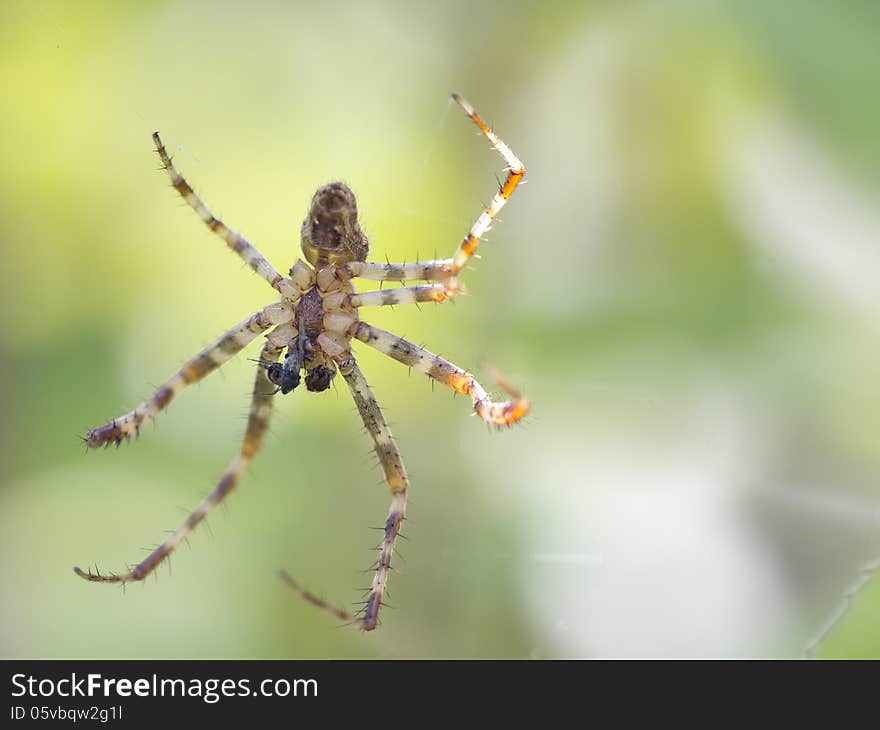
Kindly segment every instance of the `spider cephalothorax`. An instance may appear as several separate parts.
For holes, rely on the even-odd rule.
[[[475,414],[492,425],[509,425],[528,413],[529,401],[499,378],[495,381],[512,399],[494,402],[473,375],[425,349],[359,319],[362,307],[451,300],[460,290],[457,278],[484,234],[524,175],[524,165],[463,99],[453,93],[454,98],[508,163],[508,174],[503,184],[449,259],[403,264],[367,263],[368,239],[359,226],[355,196],[344,183],[322,185],[316,192],[301,230],[302,248],[306,261],[297,261],[285,278],[251,244],[213,215],[174,167],[157,133],[152,138],[173,186],[209,227],[280,295],[280,299],[240,322],[186,363],[147,400],[134,410],[86,434],[84,441],[89,448],[116,445],[136,434],[188,386],[218,368],[260,335],[266,339],[260,354],[247,426],[241,447],[217,485],[185,522],[133,569],[122,575],[75,568],[77,575],[94,582],[121,583],[144,580],[236,486],[245,469],[262,446],[276,392],[288,393],[298,387],[303,369],[308,391],[326,391],[337,371],[343,376],[359,411],[392,494],[391,506],[385,521],[374,576],[360,616],[331,608],[327,603],[302,589],[283,571],[284,580],[311,603],[367,631],[376,628],[396,542],[405,514],[409,478],[385,418],[351,351],[351,340],[359,341],[470,398]],[[428,281],[433,283],[358,293],[351,282],[356,277],[377,281]]]

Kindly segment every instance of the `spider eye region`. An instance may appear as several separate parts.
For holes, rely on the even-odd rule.
[[[321,186],[314,194],[309,211],[303,223],[301,231],[301,246],[307,261],[318,268],[323,268],[329,265],[341,265],[354,261],[365,261],[369,247],[367,236],[361,230],[358,220],[356,197],[349,187],[341,182],[334,182]]]

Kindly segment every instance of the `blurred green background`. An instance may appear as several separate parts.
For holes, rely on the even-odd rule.
[[[425,657],[796,656],[830,616],[863,562],[880,552],[880,326],[880,96],[880,4],[865,2],[230,3],[226,2],[96,3],[5,0],[0,4],[0,242],[0,373],[0,657]],[[184,207],[159,170],[149,134],[160,129],[180,169],[214,210],[284,271],[299,255],[297,230],[318,184],[342,178],[356,191],[375,260],[450,255],[503,173],[501,161],[447,96],[452,89],[468,97],[526,163],[529,184],[517,191],[464,280],[469,293],[451,305],[369,311],[365,317],[474,369],[487,357],[530,395],[535,411],[523,427],[495,434],[469,416],[470,405],[363,347],[356,351],[387,413],[412,476],[410,519],[381,632],[344,630],[290,593],[275,576],[281,567],[336,603],[356,600],[389,499],[346,389],[279,397],[272,433],[240,488],[155,580],[123,590],[80,582],[70,570],[76,564],[119,570],[171,530],[214,484],[238,446],[248,403],[256,347],[180,397],[134,445],[86,455],[77,436],[132,407],[218,333],[272,299],[271,293]],[[880,656],[879,579],[860,592],[850,612],[819,649],[819,656]]]

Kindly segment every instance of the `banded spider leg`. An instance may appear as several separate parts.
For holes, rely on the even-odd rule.
[[[88,448],[96,448],[114,443],[118,446],[123,440],[135,435],[188,386],[196,383],[221,366],[253,341],[258,335],[271,327],[289,319],[289,310],[281,302],[264,308],[226,332],[184,364],[176,374],[156,389],[152,396],[133,410],[114,419],[104,426],[89,430],[83,440]]]
[[[360,615],[353,615],[332,606],[322,599],[300,587],[285,570],[280,575],[287,584],[309,602],[348,624],[356,625],[366,631],[375,630],[391,567],[391,560],[406,510],[406,499],[409,483],[405,467],[395,441],[377,401],[354,357],[349,353],[333,357],[350,390],[366,429],[374,443],[374,448],[384,472],[386,482],[392,494],[391,506],[383,528],[383,537],[375,567],[375,572],[369,592]]]
[[[319,336],[319,342],[325,351],[330,352],[349,388],[366,428],[374,443],[374,447],[392,495],[392,502],[383,530],[383,538],[375,566],[375,574],[362,610],[356,616],[336,607],[300,586],[285,570],[280,572],[281,578],[305,600],[347,624],[355,625],[366,631],[375,630],[391,567],[391,560],[406,511],[406,497],[409,484],[406,470],[390,429],[378,404],[354,357],[345,347],[345,341],[336,335],[325,333]],[[529,401],[498,376],[496,383],[511,396],[511,401],[493,402],[485,390],[473,376],[450,362],[396,335],[363,322],[356,322],[350,334],[388,356],[456,390],[471,397],[475,413],[488,423],[499,426],[509,425],[522,418],[529,410]]]
[[[465,112],[489,140],[507,164],[507,176],[488,205],[473,224],[457,248],[452,258],[430,261],[401,264],[354,261],[340,268],[337,274],[342,278],[360,278],[383,281],[405,281],[420,280],[441,282],[446,287],[403,287],[399,292],[400,301],[382,301],[380,297],[368,297],[369,304],[404,303],[411,301],[444,301],[455,296],[459,288],[455,278],[474,254],[482,238],[524,177],[526,168],[508,145],[491,129],[477,113],[471,104],[455,92],[450,96]],[[405,292],[418,289],[411,294]]]
[[[395,360],[471,398],[475,414],[488,423],[498,426],[508,426],[525,416],[531,407],[528,399],[499,376],[494,377],[494,382],[512,398],[508,401],[498,402],[492,400],[486,391],[473,375],[445,359],[394,334],[361,321],[356,326],[354,337]]]
[[[213,214],[195,193],[192,187],[173,165],[171,158],[161,140],[159,133],[155,132],[152,136],[156,151],[162,162],[163,167],[168,173],[172,185],[184,200],[199,216],[208,227],[212,231],[225,241],[228,247],[236,253],[262,278],[275,290],[293,299],[303,293],[296,288],[292,282],[279,274],[264,256],[248,241],[240,234],[231,230],[218,218]]]

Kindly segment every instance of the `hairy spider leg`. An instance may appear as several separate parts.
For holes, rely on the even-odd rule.
[[[348,385],[368,433],[374,441],[374,447],[392,495],[391,505],[383,530],[384,534],[375,566],[375,573],[361,616],[354,616],[332,606],[322,599],[300,587],[285,571],[281,572],[281,578],[307,601],[333,615],[344,622],[356,625],[366,631],[376,628],[379,613],[389,577],[391,560],[402,523],[405,518],[407,490],[409,485],[407,474],[399,451],[379,405],[355,359],[350,353],[335,357],[340,372]]]
[[[359,292],[349,296],[349,302],[351,306],[356,308],[368,306],[388,306],[426,302],[440,303],[453,298],[461,291],[462,287],[454,278],[445,283],[393,288],[369,292]]]
[[[343,277],[357,277],[374,280],[404,281],[409,280],[446,281],[458,275],[475,251],[481,239],[525,175],[524,165],[508,146],[493,130],[489,128],[470,103],[454,92],[451,97],[465,112],[491,142],[507,163],[508,174],[490,203],[473,224],[452,258],[434,261],[400,264],[394,263],[352,262],[340,268],[339,275]]]
[[[400,263],[384,263],[365,261],[352,261],[337,269],[337,276],[344,279],[357,278],[380,281],[445,281],[453,276],[453,258],[422,262]]]
[[[457,274],[473,254],[477,247],[481,238],[490,227],[492,222],[510,197],[525,174],[525,169],[522,163],[513,152],[486,124],[476,112],[470,103],[454,92],[452,97],[474,122],[506,161],[508,168],[508,175],[487,208],[482,212],[460,244],[453,258],[452,269],[454,274]]]
[[[289,318],[291,311],[280,302],[263,308],[223,334],[182,366],[176,374],[156,389],[152,396],[133,410],[114,419],[104,426],[89,430],[83,440],[89,448],[96,448],[114,443],[118,445],[125,439],[135,435],[188,386],[199,381],[213,371],[217,369],[254,340],[258,335],[274,325]]]
[[[494,402],[473,375],[441,357],[394,334],[361,321],[356,324],[353,336],[359,340],[407,366],[471,398],[476,415],[489,423],[500,426],[512,424],[527,414],[530,407],[528,399],[501,379],[497,377],[496,384],[510,396],[512,400],[501,402]]]
[[[124,583],[142,580],[156,569],[205,517],[214,508],[235,488],[245,469],[260,449],[269,424],[272,408],[272,386],[268,379],[265,368],[257,368],[247,425],[239,452],[232,461],[215,488],[177,530],[128,573],[120,575],[114,574],[104,575],[74,567],[76,574],[89,581],[108,583]],[[267,341],[263,346],[260,356],[261,361],[276,362],[283,349]]]
[[[186,202],[200,217],[208,227],[221,238],[262,278],[278,291],[286,295],[294,294],[290,282],[280,275],[262,254],[240,234],[229,229],[220,219],[216,218],[196,194],[191,186],[175,168],[158,133],[154,132],[153,137],[157,152],[171,180],[172,185]]]

